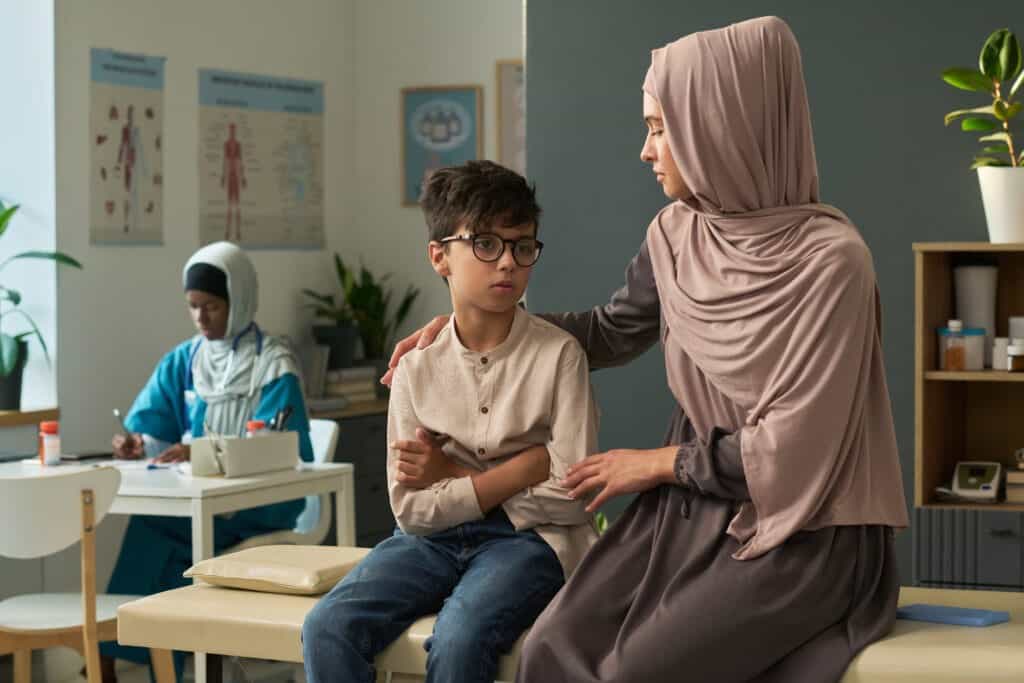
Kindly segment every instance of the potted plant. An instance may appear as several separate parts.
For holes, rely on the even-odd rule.
[[[350,296],[355,283],[350,273],[345,267],[340,257],[334,254],[335,270],[342,290],[336,302],[334,295],[317,293],[309,289],[302,289],[303,293],[313,301],[307,306],[314,310],[317,317],[331,321],[329,324],[312,325],[312,333],[316,343],[329,347],[328,369],[333,370],[352,366],[358,335],[349,304]]]
[[[0,330],[3,328],[2,321],[17,317],[30,328],[14,334],[0,332],[0,410],[20,410],[23,371],[28,357],[28,338],[35,337],[38,341],[49,364],[50,360],[45,340],[31,316],[19,308],[22,299],[21,292],[12,288],[0,285]],[[50,260],[63,265],[81,268],[81,264],[71,257],[60,252],[26,251],[11,256],[0,262],[0,271],[12,261],[23,259],[33,259]],[[15,205],[7,207],[0,201],[0,238],[5,233],[19,206]]]
[[[409,285],[392,313],[391,308],[393,290],[385,285],[391,274],[377,278],[361,264],[358,278],[345,271],[352,280],[352,286],[349,292],[347,301],[359,331],[365,362],[376,365],[378,378],[386,371],[387,352],[393,342],[393,336],[408,315],[413,304],[420,293],[418,288]],[[378,394],[383,395],[387,390],[379,386]]]
[[[970,166],[978,172],[989,235],[992,242],[1024,242],[1024,143],[1014,137],[1013,125],[1024,105],[1014,98],[1020,94],[1024,83],[1024,60],[1020,44],[1012,32],[1007,29],[999,29],[991,34],[984,43],[979,58],[979,68],[949,68],[941,76],[949,84],[959,89],[988,94],[991,104],[951,112],[944,117],[946,125],[960,118],[962,131],[982,134],[979,140],[983,147]]]

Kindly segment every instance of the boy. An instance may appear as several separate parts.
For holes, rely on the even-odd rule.
[[[584,353],[573,337],[517,306],[543,245],[536,238],[540,212],[532,188],[516,173],[489,161],[471,161],[462,166],[439,169],[427,179],[420,199],[429,230],[428,258],[450,289],[453,317],[431,346],[403,357],[392,384],[388,418],[388,477],[390,501],[400,529],[380,544],[312,610],[303,625],[303,650],[309,683],[372,681],[374,657],[418,618],[438,612],[434,633],[426,642],[428,683],[493,682],[500,658],[541,612],[596,538],[592,516],[558,484],[570,466],[596,451],[597,420]]]

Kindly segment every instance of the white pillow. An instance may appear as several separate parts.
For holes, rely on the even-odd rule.
[[[199,562],[185,572],[184,576],[220,586],[264,592],[304,595],[315,595],[327,592],[336,584],[370,552],[369,548],[295,545],[268,545],[251,548]]]

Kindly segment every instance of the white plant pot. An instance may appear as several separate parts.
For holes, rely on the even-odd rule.
[[[994,243],[1024,243],[1024,167],[982,167],[977,169],[990,241]]]

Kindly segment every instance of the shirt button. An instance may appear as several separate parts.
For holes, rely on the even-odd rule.
[[[481,363],[483,364],[487,364],[488,362],[488,358],[486,357],[481,357]]]
[[[481,413],[486,414],[488,413],[488,408],[486,407],[481,407]]]
[[[479,455],[484,455],[486,451],[485,450],[483,447],[477,449],[478,456]]]

